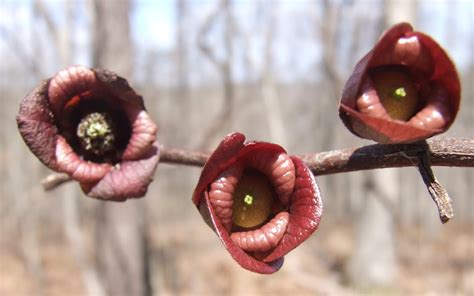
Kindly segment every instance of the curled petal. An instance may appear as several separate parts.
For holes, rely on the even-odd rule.
[[[263,259],[264,262],[270,262],[286,254],[306,240],[317,228],[321,218],[323,207],[320,190],[313,175],[307,166],[297,157],[291,157],[294,163],[296,170],[296,174],[295,189],[291,198],[291,204],[289,210],[289,222],[285,232],[280,242],[270,254]]]
[[[435,85],[428,94],[429,100],[426,106],[421,110],[408,122],[413,125],[425,129],[440,129],[448,123],[451,118],[450,113],[448,109],[448,105],[444,101],[447,96],[445,89],[441,87],[438,87]]]
[[[80,182],[92,182],[97,181],[104,177],[110,170],[112,168],[110,164],[101,164],[88,161],[85,161],[78,156],[67,142],[62,136],[58,136],[56,146],[56,157],[58,165],[58,170],[65,173],[69,174],[71,177]]]
[[[357,107],[359,111],[365,114],[371,115],[372,114],[376,114],[376,116],[381,118],[388,119],[389,117],[379,98],[371,80],[369,77],[366,77],[362,85],[361,89],[361,93],[360,97],[356,100]]]
[[[199,205],[202,197],[202,193],[206,188],[210,184],[216,179],[218,175],[233,163],[237,158],[238,153],[243,146],[246,137],[240,133],[232,133],[224,138],[204,166],[192,199],[195,205]]]
[[[210,225],[216,232],[221,241],[232,257],[236,262],[244,268],[251,271],[264,274],[270,274],[279,270],[283,264],[284,259],[282,257],[270,262],[264,262],[251,256],[233,242],[228,232],[218,219],[210,202],[207,192],[206,192],[203,199],[200,202],[199,209],[205,220],[208,219]]]
[[[133,113],[129,117],[132,123],[132,134],[128,144],[124,152],[122,157],[126,160],[130,160],[139,159],[143,154],[148,152],[147,151],[156,140],[157,127],[151,119],[146,111],[142,110],[138,110],[132,109],[131,111],[127,110],[128,114]]]
[[[95,75],[93,71],[83,66],[73,66],[61,71],[50,80],[48,91],[49,100],[53,112],[56,116],[60,116],[65,105],[70,100],[75,96],[80,94],[95,87],[96,82]]]
[[[226,170],[211,184],[209,192],[209,198],[217,216],[218,216],[221,222],[228,231],[230,231],[232,224],[232,216],[233,194],[240,178],[243,170],[241,166],[238,165],[230,167]]]
[[[295,169],[293,163],[288,155],[283,152],[277,154],[269,153],[264,146],[253,145],[249,146],[252,150],[244,156],[246,164],[260,171],[265,174],[273,185],[276,192],[281,201],[285,205],[287,205],[293,190],[295,179]]]
[[[270,250],[276,247],[282,238],[285,233],[286,229],[288,225],[289,215],[287,212],[279,212],[275,217],[260,228],[255,230],[251,231],[236,232],[231,234],[231,239],[237,246],[246,251],[255,252],[265,252]]]
[[[412,124],[421,128],[430,129],[438,129],[444,126],[447,121],[446,116],[442,115],[446,112],[444,105],[437,103],[433,103],[428,105],[415,115],[409,122]]]
[[[380,56],[375,56],[374,60],[371,64],[372,66],[385,65],[404,65],[415,68],[419,71],[426,73],[431,73],[433,70],[433,59],[428,51],[421,43],[417,35],[412,36],[408,35],[407,37],[402,37],[394,41],[393,47],[388,49],[384,52],[380,52]],[[411,25],[409,30],[412,30]],[[397,38],[397,35],[393,36]]]

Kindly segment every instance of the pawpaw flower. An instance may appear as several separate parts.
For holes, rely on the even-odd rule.
[[[224,138],[204,166],[193,196],[193,200],[207,224],[214,230],[232,257],[244,268],[254,272],[268,274],[278,271],[283,263],[283,256],[303,242],[317,229],[322,212],[322,203],[318,186],[312,173],[299,158],[287,155],[284,149],[278,145],[264,142],[245,142],[245,136],[239,133],[233,133]]]
[[[382,143],[407,143],[421,140],[446,131],[454,121],[460,104],[460,84],[457,72],[453,63],[443,49],[430,37],[422,33],[413,31],[411,24],[402,23],[394,26],[384,33],[371,51],[359,61],[344,88],[341,100],[339,112],[341,118],[348,129],[356,135]]]
[[[17,119],[19,131],[30,150],[50,169],[68,174],[72,179],[77,180],[86,194],[92,197],[108,200],[122,201],[128,198],[142,197],[146,192],[148,185],[152,180],[159,158],[159,148],[156,139],[157,127],[145,110],[143,99],[128,84],[126,80],[107,70],[89,69],[83,66],[73,66],[59,72],[53,77],[42,82],[29,94],[22,101]]]

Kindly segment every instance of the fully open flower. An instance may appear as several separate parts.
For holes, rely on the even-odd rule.
[[[204,219],[217,234],[233,258],[244,268],[259,273],[273,273],[283,265],[283,256],[303,242],[317,229],[322,212],[322,202],[317,184],[311,172],[299,158],[287,155],[283,148],[274,144],[262,142],[245,142],[245,136],[239,133],[233,133],[224,138],[205,165],[194,193],[193,200]]]
[[[386,31],[371,51],[357,64],[353,73],[347,82],[342,95],[340,107],[340,117],[351,132],[361,137],[374,140],[381,143],[406,143],[424,139],[443,132],[447,130],[455,119],[460,103],[460,83],[455,67],[445,52],[431,37],[419,32],[414,32],[411,26],[406,23],[401,23]]]
[[[47,166],[56,171],[66,173],[79,182],[84,192],[90,196],[103,199],[121,201],[128,198],[141,197],[146,193],[148,185],[152,180],[159,158],[158,142],[156,140],[157,127],[150,118],[144,107],[143,99],[129,86],[126,80],[109,71],[91,69],[81,66],[72,66],[60,72],[52,78],[44,81],[22,101],[17,119],[19,130],[24,140],[32,152]]]

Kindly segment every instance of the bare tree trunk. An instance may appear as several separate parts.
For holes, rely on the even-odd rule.
[[[233,113],[233,106],[235,97],[235,93],[232,78],[233,44],[233,36],[235,32],[234,23],[231,5],[231,0],[221,0],[216,8],[208,15],[198,33],[198,41],[200,50],[218,70],[221,76],[223,91],[223,102],[220,112],[215,120],[209,128],[205,131],[201,141],[198,146],[204,147],[212,140],[219,130],[223,130],[232,121]],[[220,13],[224,14],[225,27],[223,39],[223,45],[225,52],[225,57],[221,61],[216,55],[215,49],[205,40],[209,32],[216,22]]]
[[[175,57],[176,77],[176,99],[179,103],[179,112],[185,116],[181,117],[179,122],[181,127],[191,125],[193,121],[193,114],[192,109],[193,107],[190,96],[188,57],[188,43],[186,38],[189,29],[188,20],[189,19],[188,12],[188,3],[184,0],[177,0],[175,4],[176,14],[175,25],[176,23],[176,33],[175,31],[176,39]],[[176,144],[183,145],[187,145],[189,142],[189,134],[182,132],[175,135],[176,140]]]
[[[354,254],[349,265],[349,278],[358,287],[388,286],[392,285],[398,269],[395,248],[395,235],[394,208],[389,205],[399,204],[400,193],[400,171],[396,169],[375,170],[366,175],[366,198],[362,210],[361,215],[358,219],[356,234],[356,245]],[[382,5],[384,14],[380,18],[379,23],[385,27],[394,23],[401,21],[413,22],[416,14],[414,1],[383,0]]]
[[[84,283],[85,289],[89,295],[100,296],[104,296],[105,294],[104,288],[100,280],[97,270],[89,260],[86,250],[86,245],[83,233],[81,232],[79,216],[78,199],[81,198],[78,194],[77,188],[70,186],[67,190],[66,196],[62,197],[65,232],[71,247],[73,256],[81,272],[82,278]]]
[[[398,175],[396,169],[384,169],[371,172],[366,176],[366,191],[365,202],[361,215],[357,218],[356,241],[356,247],[352,258],[349,265],[349,276],[352,283],[359,288],[369,288],[379,286],[388,286],[392,284],[397,269],[395,253],[394,228],[394,223],[390,205],[394,203],[398,197]]]
[[[276,142],[285,147],[288,145],[284,126],[283,122],[281,106],[279,100],[274,74],[273,59],[273,55],[272,50],[274,45],[274,41],[276,24],[276,19],[275,14],[278,7],[278,3],[269,3],[267,9],[268,11],[265,36],[264,59],[264,63],[262,71],[261,84],[262,98],[265,108],[265,112],[269,128],[271,139],[271,141]]]
[[[97,209],[97,225],[96,229],[97,263],[103,279],[104,285],[108,294],[116,296],[124,295],[151,295],[149,264],[149,258],[146,229],[147,230],[146,213],[143,200],[132,200],[122,203],[102,202]],[[127,0],[115,2],[92,0],[93,24],[93,66],[112,70],[127,78],[132,76],[133,72],[132,55],[133,48],[130,33],[129,15],[131,8],[131,3]]]

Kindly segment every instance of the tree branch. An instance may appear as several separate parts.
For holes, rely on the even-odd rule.
[[[323,175],[347,172],[382,168],[414,166],[418,166],[418,153],[425,151],[429,151],[431,166],[438,166],[474,167],[474,139],[462,138],[437,138],[411,144],[377,144],[355,148],[351,148],[311,154],[300,155],[301,158],[316,175]]]
[[[430,159],[430,165],[435,166],[468,167],[474,167],[474,139],[462,138],[437,138],[411,144],[385,145],[379,144],[309,154],[299,155],[315,175],[324,175],[356,171],[382,168],[397,167],[418,166],[420,153],[428,152]],[[160,149],[160,163],[166,163],[202,167],[210,156],[204,152],[187,150],[176,148],[167,148],[162,146]],[[45,191],[51,190],[70,180],[70,176],[63,174],[52,174],[43,179],[41,183]]]
[[[429,153],[420,152],[419,156],[418,169],[427,188],[430,194],[438,209],[440,219],[442,223],[446,223],[454,216],[454,212],[449,195],[445,188],[439,183],[434,174],[431,168],[430,161]]]

